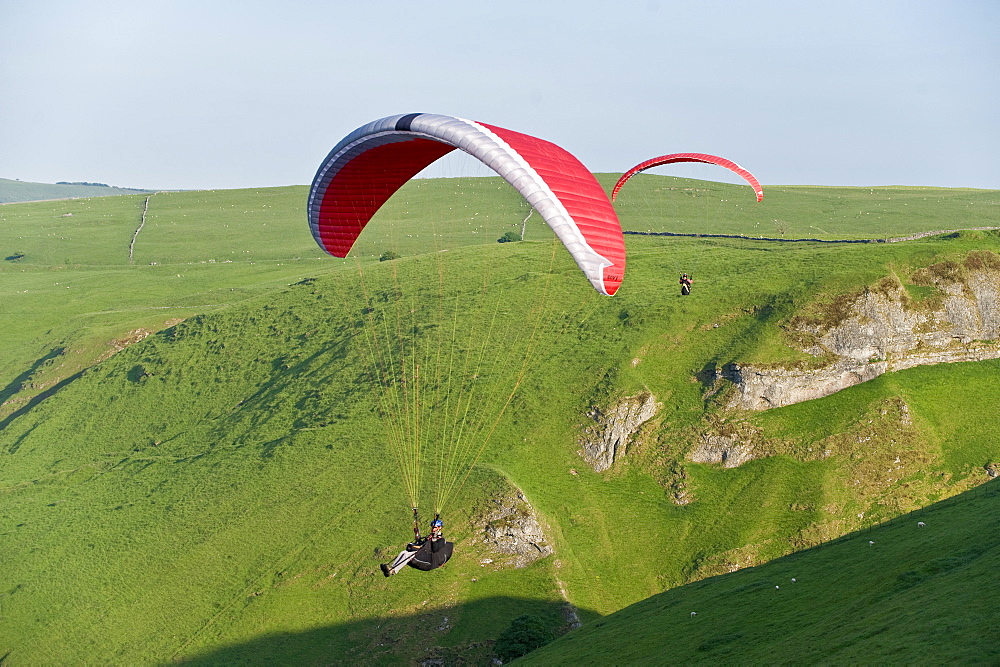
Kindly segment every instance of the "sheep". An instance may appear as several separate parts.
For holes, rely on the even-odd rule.
[[[691,612],[690,613],[691,618],[692,617],[696,616],[697,612],[693,611]]]
[[[918,527],[925,527],[925,522],[921,521],[920,520],[917,524]]]

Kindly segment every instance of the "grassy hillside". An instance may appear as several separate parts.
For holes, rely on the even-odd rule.
[[[910,235],[918,232],[993,226],[1000,224],[1000,194],[994,190],[897,186],[868,188],[805,186],[764,186],[765,198],[760,204],[756,202],[752,190],[747,186],[645,174],[638,174],[623,187],[615,203],[624,229],[634,231],[666,231],[679,233],[728,234],[771,237],[832,239],[839,238],[881,238]],[[613,187],[618,175],[600,174],[600,179],[606,188]]]
[[[1000,560],[1000,488],[996,482],[861,533],[755,567],[690,584],[650,598],[570,634],[527,656],[525,664],[702,664],[737,663],[798,664],[890,663],[929,664],[996,664],[1000,651],[994,640],[1000,591],[993,583]]]
[[[104,185],[90,184],[73,184],[69,183],[55,184],[38,183],[0,178],[0,204],[19,202],[37,201],[61,199],[110,196],[145,193],[152,191],[132,188],[123,188]]]
[[[0,313],[5,323],[5,334],[0,340],[0,381],[6,389],[1,402],[15,401],[0,409],[0,419],[45,389],[104,358],[132,340],[196,314],[214,311],[257,294],[292,282],[319,270],[321,254],[301,220],[305,187],[213,193],[161,193],[152,196],[145,225],[137,235],[146,196],[130,196],[0,206],[0,227],[4,246],[0,251]],[[187,248],[186,255],[176,253],[177,238]]]
[[[630,237],[627,279],[615,299],[597,298],[563,252],[547,274],[553,247],[536,225],[522,244],[496,244],[498,230],[518,228],[526,212],[515,196],[492,180],[414,182],[384,214],[405,223],[362,253],[366,286],[377,286],[447,233],[454,252],[435,253],[433,268],[457,278],[456,295],[481,293],[481,266],[503,266],[490,280],[504,293],[502,320],[531,322],[530,284],[547,284],[547,340],[483,457],[445,515],[457,557],[443,570],[384,579],[376,568],[408,539],[408,504],[385,434],[362,343],[366,305],[356,262],[321,258],[304,224],[304,188],[154,195],[131,262],[127,254],[144,196],[0,207],[0,226],[16,233],[21,257],[0,263],[3,320],[16,323],[0,343],[0,498],[0,535],[0,648],[12,664],[48,662],[278,661],[417,662],[429,655],[488,655],[491,641],[515,618],[529,613],[558,629],[565,595],[588,625],[633,603],[692,581],[764,562],[973,487],[986,480],[982,464],[1000,457],[992,429],[997,361],[910,369],[822,399],[758,415],[754,426],[787,446],[775,455],[731,470],[690,463],[683,456],[700,431],[721,415],[698,379],[704,369],[736,360],[783,361],[801,355],[787,346],[780,326],[810,303],[975,250],[1000,251],[997,233],[973,232],[900,244],[830,246],[737,240]],[[651,390],[665,408],[613,470],[595,474],[575,451],[589,408],[641,390]],[[557,553],[522,570],[499,568],[479,538],[490,498],[520,487],[546,524]],[[889,408],[903,396],[914,425],[900,437]],[[696,298],[681,299],[674,287],[680,270],[696,272]],[[835,455],[819,459],[809,450],[825,437],[844,443]],[[438,307],[430,291],[412,296],[414,312]],[[852,189],[830,190],[829,205],[861,195]],[[934,218],[905,229],[949,228],[952,221]],[[909,465],[902,474],[883,465],[901,452]],[[694,501],[680,506],[671,499],[680,484]],[[375,255],[396,249],[404,259],[380,264]],[[125,339],[139,328],[159,332],[134,342]],[[745,232],[736,213],[725,233]]]

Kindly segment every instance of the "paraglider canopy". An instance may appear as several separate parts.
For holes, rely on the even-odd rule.
[[[662,156],[645,161],[625,172],[614,186],[612,194],[612,202],[616,199],[618,192],[627,181],[633,176],[648,169],[668,164],[688,162],[712,164],[726,168],[743,177],[753,188],[759,203],[763,198],[763,190],[757,179],[748,171],[734,162],[718,156],[701,153],[676,153]]]
[[[452,116],[418,113],[385,117],[362,126],[341,139],[322,162],[310,188],[307,210],[309,227],[317,243],[333,257],[353,255],[358,272],[356,283],[341,272],[341,307],[355,316],[348,352],[361,374],[357,382],[370,387],[387,452],[399,465],[401,489],[414,513],[415,537],[419,538],[418,506],[441,512],[463,489],[528,377],[545,357],[543,350],[553,341],[554,323],[569,322],[595,299],[617,292],[625,271],[625,247],[619,220],[604,189],[582,163],[558,145],[525,134]],[[434,195],[407,200],[418,188],[409,188],[399,198],[426,208],[411,216],[401,200],[400,214],[380,210],[408,180],[456,148],[469,155],[515,188],[517,213],[524,214],[522,197],[553,231],[546,242],[493,246],[493,234],[474,236],[488,224],[511,224],[499,203],[510,192],[500,179],[473,179],[490,188],[489,204],[474,204],[479,221],[444,212],[468,207],[447,198],[480,188],[456,179],[455,184],[425,183]],[[570,282],[561,280],[566,259],[563,246],[594,288],[590,290],[569,265]],[[404,228],[407,257],[395,252]],[[456,253],[440,244],[464,241]],[[376,226],[361,236],[370,221]]]
[[[310,192],[308,210],[310,229],[321,247],[334,256],[345,257],[375,212],[407,181],[431,163],[457,148],[471,155],[505,179],[534,207],[563,243],[594,288],[604,295],[614,295],[623,279],[625,264],[624,242],[618,218],[602,187],[580,161],[559,146],[535,137],[494,126],[446,115],[418,113],[390,116],[364,125],[342,139],[325,159],[315,177]]]

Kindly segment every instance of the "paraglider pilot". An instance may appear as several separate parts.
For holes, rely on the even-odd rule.
[[[426,537],[421,537],[417,515],[417,511],[414,507],[414,529],[415,539],[389,564],[380,564],[384,576],[388,577],[397,573],[407,565],[425,571],[437,568],[445,564],[452,557],[454,544],[446,541],[443,535],[443,523],[438,514],[430,525],[430,534]]]
[[[693,280],[689,277],[687,273],[683,273],[680,278],[679,283],[681,287],[681,295],[687,295],[691,292],[691,287],[693,284]]]

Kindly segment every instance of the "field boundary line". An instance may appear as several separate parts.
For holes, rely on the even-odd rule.
[[[808,242],[832,244],[887,243],[893,243],[916,240],[922,238],[943,234],[954,233],[965,231],[987,231],[1000,230],[1000,227],[973,227],[965,229],[956,229],[921,232],[907,236],[875,239],[833,239],[799,238],[794,239],[757,236],[751,236],[736,234],[717,234],[627,231],[623,230],[622,234],[629,235],[658,236],[700,238],[721,238],[794,243],[801,242]]]
[[[143,210],[141,215],[140,224],[133,234],[129,246],[128,256],[130,264],[134,264],[134,260],[133,255],[134,247],[138,234],[145,225],[147,212],[148,212],[149,202],[152,195],[146,195]]]

